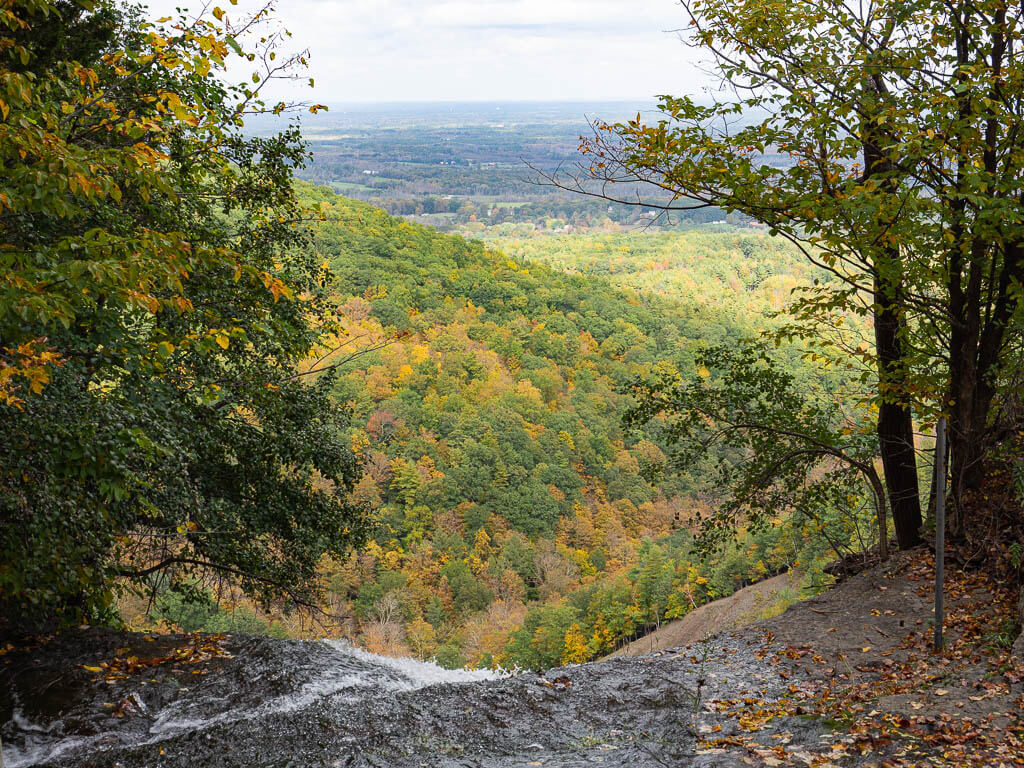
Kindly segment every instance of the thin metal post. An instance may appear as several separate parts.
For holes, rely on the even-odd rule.
[[[934,648],[937,653],[943,646],[944,598],[943,584],[944,580],[945,499],[946,471],[945,463],[946,451],[946,419],[943,415],[938,421],[936,433],[935,458],[935,549],[935,623]]]

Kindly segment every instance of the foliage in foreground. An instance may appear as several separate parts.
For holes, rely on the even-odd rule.
[[[747,214],[802,247],[808,259],[838,278],[800,296],[795,332],[812,338],[844,311],[872,317],[875,336],[873,349],[832,350],[841,362],[870,358],[876,372],[868,397],[878,408],[877,427],[888,495],[901,548],[918,542],[922,520],[914,437],[915,417],[927,426],[940,412],[949,416],[953,497],[949,531],[978,549],[1000,546],[1005,525],[1020,528],[1021,519],[993,520],[985,504],[988,450],[1022,423],[1016,395],[1021,376],[1022,281],[1024,277],[1024,150],[1019,139],[1024,123],[1023,9],[998,0],[945,4],[922,0],[885,0],[867,5],[831,0],[825,2],[737,3],[725,0],[683,3],[691,44],[709,57],[734,97],[705,106],[688,97],[664,97],[657,119],[598,125],[584,148],[590,164],[579,179],[555,181],[588,193],[644,204],[635,184],[646,184],[654,207],[670,192],[669,208],[718,207]],[[770,163],[772,154],[788,155],[789,164]]]
[[[762,344],[748,341],[736,346],[714,346],[700,351],[697,372],[687,378],[667,366],[632,383],[637,403],[626,415],[627,423],[642,425],[655,424],[665,443],[672,448],[672,462],[680,469],[713,455],[713,485],[731,492],[705,519],[697,521],[702,545],[713,550],[746,525],[756,531],[772,524],[781,510],[790,510],[795,516],[813,521],[827,540],[837,531],[836,516],[860,516],[863,505],[873,508],[882,558],[887,557],[887,506],[884,486],[875,466],[879,446],[868,416],[858,409],[844,410],[842,389],[837,378],[822,381],[823,389],[806,382],[798,386],[792,373],[781,367]],[[831,539],[837,555],[842,553],[841,539]]]
[[[357,462],[343,436],[348,417],[328,400],[329,378],[309,387],[294,369],[327,326],[322,299],[322,273],[311,251],[291,182],[292,170],[305,156],[296,126],[270,138],[246,139],[240,132],[245,114],[266,109],[258,96],[262,84],[288,70],[290,59],[272,64],[279,35],[271,34],[249,59],[240,46],[268,20],[264,12],[232,29],[216,10],[212,19],[145,24],[139,12],[109,3],[26,1],[0,5],[3,92],[0,103],[0,152],[4,158],[0,207],[4,222],[0,267],[0,604],[11,619],[86,621],[107,618],[118,586],[168,584],[191,572],[227,574],[257,599],[312,600],[315,568],[325,551],[340,557],[360,537],[360,514],[341,495],[357,479]],[[230,56],[257,69],[246,85],[228,86],[221,75]]]

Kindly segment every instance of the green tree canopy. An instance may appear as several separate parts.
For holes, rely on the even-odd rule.
[[[267,11],[231,27],[219,7],[207,18],[144,22],[139,11],[109,2],[18,0],[0,7],[0,153],[0,215],[3,219],[0,282],[0,601],[11,615],[93,619],[104,614],[118,586],[180,580],[191,572],[228,574],[252,595],[308,602],[315,590],[314,570],[323,552],[342,553],[361,536],[361,515],[342,499],[359,472],[343,433],[348,417],[327,400],[328,377],[310,386],[295,368],[330,326],[322,298],[323,280],[292,186],[292,169],[306,158],[296,125],[273,137],[249,139],[240,132],[246,113],[284,110],[286,105],[265,106],[258,95],[266,82],[289,72],[304,56],[279,56],[280,33],[267,33]],[[253,70],[251,79],[236,86],[226,82],[228,57]],[[261,39],[253,50],[242,49],[248,38]]]
[[[599,125],[585,147],[587,162],[576,179],[553,181],[589,193],[637,203],[636,184],[655,188],[641,203],[669,210],[716,205],[754,217],[803,248],[808,258],[833,274],[834,281],[804,295],[798,303],[808,337],[842,311],[871,314],[875,330],[875,349],[857,352],[874,360],[880,446],[899,540],[904,547],[917,541],[920,518],[914,451],[912,408],[929,421],[937,410],[949,412],[954,486],[962,514],[953,519],[953,532],[967,534],[977,520],[966,518],[970,495],[980,486],[1014,328],[1020,329],[1020,287],[1024,272],[1024,154],[1020,140],[1024,99],[1024,66],[1020,60],[1022,10],[999,0],[965,3],[895,0],[864,4],[842,2],[733,3],[726,0],[684,2],[694,45],[711,56],[733,98],[707,105],[688,98],[664,97],[659,120]]]

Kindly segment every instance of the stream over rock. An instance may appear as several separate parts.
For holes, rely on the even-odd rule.
[[[6,768],[41,765],[137,768],[198,766],[301,768],[317,766],[468,767],[629,765],[724,766],[721,755],[697,754],[697,737],[721,724],[720,736],[734,727],[704,706],[713,699],[748,694],[771,697],[783,683],[739,638],[721,638],[704,647],[519,674],[443,669],[431,663],[377,656],[333,641],[307,642],[236,636],[223,641],[224,652],[190,664],[153,665],[122,678],[96,673],[96,663],[106,658],[172,655],[182,636],[139,636],[93,631],[64,634],[32,650],[11,652],[0,669],[0,719]],[[784,725],[793,733],[812,735],[816,725],[796,718]]]

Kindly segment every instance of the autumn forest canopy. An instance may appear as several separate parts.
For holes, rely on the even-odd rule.
[[[541,668],[598,658],[707,602],[767,576],[793,570],[803,581],[767,612],[831,585],[836,562],[868,561],[933,539],[935,487],[950,485],[950,556],[1018,585],[1024,573],[1022,428],[1024,229],[1024,75],[1019,12],[995,0],[964,5],[908,0],[864,6],[845,3],[683,3],[694,38],[731,90],[721,104],[664,96],[654,118],[593,123],[568,164],[529,128],[516,135],[531,162],[529,189],[482,155],[435,154],[442,127],[389,134],[414,160],[389,160],[387,141],[304,137],[323,107],[269,100],[266,86],[302,74],[307,54],[291,54],[270,9],[230,22],[222,9],[152,22],[133,5],[101,0],[0,0],[0,265],[0,621],[19,627],[88,624],[135,628],[345,636],[376,652],[433,659],[446,666]],[[949,423],[949,476],[935,476],[934,429],[941,416]]]

